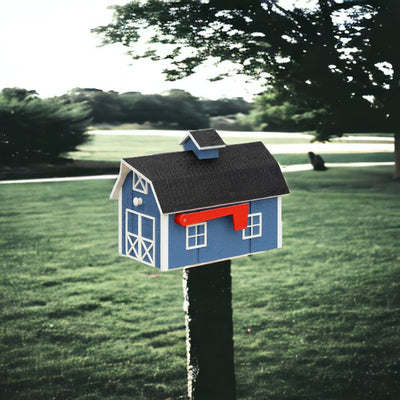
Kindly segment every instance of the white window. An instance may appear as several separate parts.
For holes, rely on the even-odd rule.
[[[262,235],[262,214],[260,213],[256,213],[252,214],[248,214],[248,224],[247,228],[242,230],[242,239],[249,239],[259,237]]]
[[[139,175],[135,173],[133,173],[133,190],[134,190],[141,193],[146,194],[148,193],[148,182],[144,178]]]
[[[207,246],[207,222],[198,224],[192,225],[186,227],[186,250],[199,248]]]

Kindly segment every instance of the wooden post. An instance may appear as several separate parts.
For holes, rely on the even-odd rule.
[[[183,275],[184,303],[186,326],[188,369],[188,394],[190,400],[236,400],[236,395],[233,350],[232,295],[231,286],[231,262],[229,260],[185,269]]]

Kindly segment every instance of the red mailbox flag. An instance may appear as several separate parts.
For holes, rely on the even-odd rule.
[[[239,230],[246,229],[248,223],[249,203],[236,205],[216,208],[214,209],[189,213],[177,213],[174,218],[174,222],[182,226],[186,226],[195,224],[218,218],[225,216],[232,215],[233,220],[233,224],[234,230]]]

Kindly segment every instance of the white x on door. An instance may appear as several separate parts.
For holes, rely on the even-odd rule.
[[[132,210],[126,210],[126,236],[125,234],[126,242],[126,255],[144,263],[154,266],[155,264],[155,218],[137,212]]]

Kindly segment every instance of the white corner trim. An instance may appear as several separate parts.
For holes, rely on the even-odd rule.
[[[211,146],[201,147],[195,139],[190,132],[186,134],[185,135],[178,143],[179,145],[183,145],[189,137],[191,139],[199,151],[206,150],[218,149],[225,148],[227,144]]]
[[[190,133],[186,133],[178,142],[179,145],[183,145],[187,139],[190,135]]]
[[[131,170],[132,170],[130,166],[123,160],[121,160],[119,174],[112,190],[110,195],[110,199],[113,200],[118,199],[121,189],[126,177]]]
[[[118,203],[118,246],[119,254],[122,254],[122,242],[123,234],[122,215],[123,217],[122,210],[122,191],[119,192]]]
[[[161,214],[163,213],[158,197],[153,185],[152,181],[145,176],[136,169],[131,166],[123,160],[121,160],[120,172],[110,195],[110,199],[114,200],[119,198],[119,194],[121,190],[126,177],[130,171],[131,171],[139,176],[147,182],[147,184],[151,186],[151,189],[157,204],[159,210]]]
[[[167,271],[169,266],[169,215],[160,214],[160,236],[159,240],[160,246],[160,271]]]
[[[282,240],[283,242],[282,233],[282,198],[283,197],[279,196],[277,198],[277,248],[282,248]]]
[[[151,181],[145,176],[130,165],[124,160],[122,159],[121,161],[119,174],[110,195],[110,199],[118,199],[119,193],[121,190],[126,177],[131,171],[139,177],[141,181],[145,181],[146,187],[150,183],[151,185]],[[133,186],[132,185],[132,189],[133,191]]]

